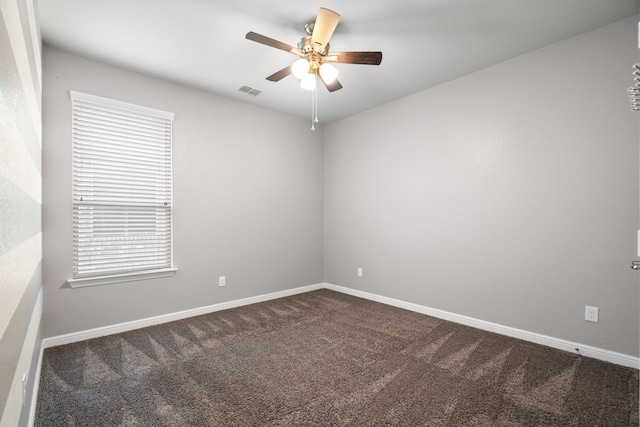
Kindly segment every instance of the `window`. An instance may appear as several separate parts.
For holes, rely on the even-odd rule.
[[[173,275],[176,271],[172,262],[172,125],[174,114],[81,93],[70,90],[72,105],[72,140],[73,258],[73,279],[68,280],[70,287],[76,287]]]

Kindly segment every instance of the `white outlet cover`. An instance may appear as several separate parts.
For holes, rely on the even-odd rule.
[[[599,311],[598,307],[589,306],[585,306],[585,320],[587,321],[594,322],[598,322],[599,320]]]

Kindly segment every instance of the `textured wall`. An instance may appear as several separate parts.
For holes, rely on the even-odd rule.
[[[638,274],[629,268],[636,256],[636,231],[638,227],[638,113],[630,110],[626,90],[632,83],[631,66],[638,61],[636,16],[539,50],[380,107],[325,126],[325,278],[327,282],[633,356],[639,356],[639,307]],[[584,305],[600,306],[600,323],[584,322]],[[364,277],[356,278],[356,267],[364,268]]]
[[[44,208],[43,212],[45,305],[44,336],[49,337],[290,289],[322,282],[322,242],[323,230],[322,187],[322,131],[310,132],[306,121],[110,66],[45,46],[43,60],[44,75],[43,118]],[[64,284],[72,276],[71,229],[71,107],[68,93],[70,89],[175,113],[174,128],[174,258],[178,271],[176,277],[73,289]],[[226,275],[226,287],[218,288],[218,276]]]
[[[0,199],[2,203],[0,207],[0,426],[26,425],[40,346],[40,322],[42,310],[41,287],[42,236],[41,219],[42,203],[41,140],[41,49],[35,6],[31,0],[0,2]],[[23,408],[22,374],[27,374],[27,399]]]

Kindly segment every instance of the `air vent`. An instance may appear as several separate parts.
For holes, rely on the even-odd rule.
[[[247,86],[242,86],[238,88],[238,90],[252,96],[256,96],[263,92],[262,91],[258,89]]]

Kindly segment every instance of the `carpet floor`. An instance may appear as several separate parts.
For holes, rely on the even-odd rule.
[[[35,426],[496,426],[638,426],[638,371],[358,298],[327,290],[321,290],[44,350]]]

